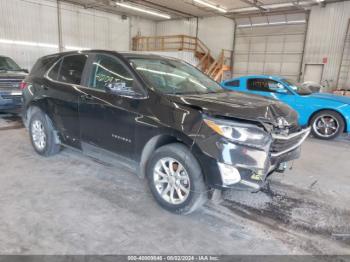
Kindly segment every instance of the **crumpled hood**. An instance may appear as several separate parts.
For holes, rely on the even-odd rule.
[[[312,93],[314,94],[310,94],[309,97],[323,99],[338,102],[346,104],[350,104],[350,97],[342,96],[326,93]]]
[[[275,100],[256,95],[227,91],[229,92],[212,93],[200,95],[183,95],[169,96],[169,99],[174,102],[194,107],[200,107],[205,114],[216,116],[225,116],[244,120],[269,122],[276,125],[278,117],[283,117],[289,124],[293,125],[297,124],[298,116],[296,112],[288,106]]]

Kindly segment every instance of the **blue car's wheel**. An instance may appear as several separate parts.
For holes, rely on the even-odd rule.
[[[319,112],[315,115],[313,117],[310,122],[312,129],[312,135],[318,138],[328,140],[333,139],[341,134],[344,130],[344,121],[342,117],[336,112],[328,110],[324,110],[324,111]]]

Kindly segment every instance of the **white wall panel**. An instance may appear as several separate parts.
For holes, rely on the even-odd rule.
[[[312,7],[309,22],[304,60],[304,64],[323,64],[323,58],[327,58],[328,60],[324,67],[322,79],[325,80],[331,81],[331,88],[335,88],[339,71],[344,43],[349,19],[350,19],[350,1],[343,1],[345,2],[332,3],[323,8],[316,6]]]
[[[18,62],[21,67],[30,69],[31,67],[38,57],[58,51],[58,48],[47,48],[32,46],[28,45],[31,44],[40,43],[58,45],[57,22],[57,17],[54,3],[39,0],[30,2],[17,0],[0,0],[0,55],[6,55],[14,58]],[[25,41],[27,45],[8,43],[1,43],[1,40],[6,40]]]
[[[156,52],[158,51],[152,51],[148,52],[144,52],[142,53],[154,54],[158,55],[163,56],[180,59],[185,61],[190,64],[196,67],[199,62],[199,61],[195,56],[193,52],[183,51],[165,51],[167,52],[162,51]]]
[[[220,53],[222,49],[232,50],[233,46],[234,28],[234,20],[219,16],[215,16],[213,17],[208,17],[199,19],[198,31],[198,35],[199,39],[205,43],[213,53],[214,57],[217,57]]]
[[[58,29],[57,6],[56,0],[0,0],[0,55],[6,55],[12,57],[19,63],[21,67],[30,69],[39,57],[52,53],[58,52]],[[125,51],[130,49],[131,36],[139,31],[143,35],[154,35],[156,31],[156,25],[154,21],[133,17],[123,20],[121,16],[91,9],[85,9],[79,6],[67,4],[61,4],[62,26],[62,38],[64,47],[76,47],[106,49],[121,51]],[[37,45],[48,44],[52,45],[50,48]],[[22,41],[16,44],[7,41]]]
[[[208,48],[213,52],[214,58],[218,56],[222,49],[232,50],[233,40],[234,24],[233,20],[220,16],[211,17],[199,18],[198,23],[198,36],[201,41],[208,46]],[[157,36],[170,35],[183,35],[196,36],[197,30],[197,19],[193,18],[194,19],[185,19],[166,21],[157,22],[157,28],[156,32]]]
[[[292,24],[247,27],[241,27],[237,28],[235,41],[234,56],[234,64],[233,68],[234,76],[257,74],[261,74],[282,75],[297,80],[299,77],[303,51],[306,29],[306,23],[296,25]],[[255,21],[255,23],[261,23],[264,21]]]
[[[171,35],[183,35],[196,36],[196,19],[181,19],[177,20],[172,20],[157,22],[156,27],[156,35],[158,36]]]
[[[78,6],[64,4],[62,7],[62,32],[64,45],[68,46],[90,48],[107,49],[123,51],[129,50],[130,42],[129,30],[130,20],[123,20],[120,16],[108,13],[106,13],[90,9],[83,9]]]

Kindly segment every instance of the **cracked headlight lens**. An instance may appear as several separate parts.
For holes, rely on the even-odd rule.
[[[204,118],[205,124],[218,134],[226,138],[235,142],[252,146],[260,146],[258,147],[265,146],[270,140],[270,135],[261,128],[252,124],[249,124],[232,121],[218,119],[208,118]]]

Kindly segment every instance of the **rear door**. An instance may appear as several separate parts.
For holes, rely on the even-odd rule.
[[[85,67],[88,57],[86,54],[76,54],[72,55],[68,55],[60,59],[51,69],[43,80],[37,87],[40,91],[41,96],[48,98],[48,110],[51,114],[51,117],[62,135],[63,142],[68,145],[80,148],[80,140],[79,142],[80,135],[78,107],[78,103],[80,95],[79,88],[78,88],[82,80]]]
[[[114,56],[105,54],[96,54],[89,62],[89,73],[84,84],[86,88],[81,89],[82,93],[79,102],[79,110],[81,133],[81,140],[85,148],[85,151],[89,151],[90,146],[97,146],[126,157],[133,157],[134,153],[135,126],[135,122],[138,116],[139,106],[139,95],[140,93],[132,73],[126,66],[122,60]]]

